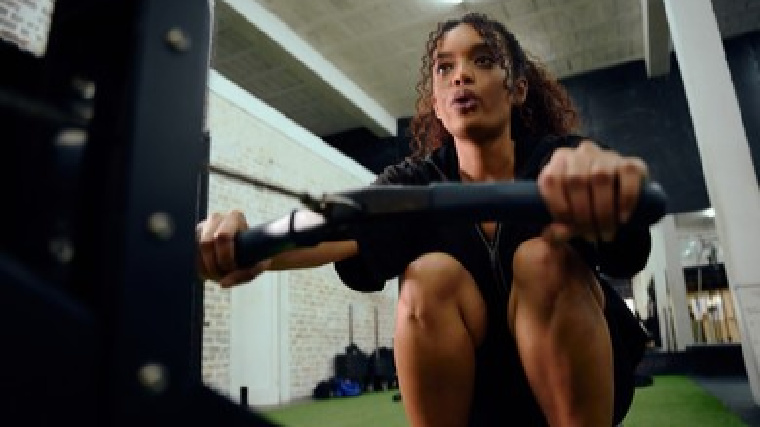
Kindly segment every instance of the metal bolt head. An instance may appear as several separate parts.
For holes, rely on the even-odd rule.
[[[148,230],[157,238],[161,240],[168,240],[174,235],[174,226],[173,221],[170,215],[164,212],[155,212],[148,217]]]
[[[92,100],[95,96],[96,92],[96,84],[92,81],[80,78],[76,78],[72,81],[72,85],[82,99],[88,100]]]
[[[148,363],[139,368],[137,374],[138,380],[141,385],[150,392],[154,394],[160,394],[165,391],[169,384],[168,374],[167,370],[163,365],[156,363]]]
[[[49,244],[49,250],[56,260],[62,264],[68,264],[73,260],[75,252],[73,246],[69,240],[65,238],[58,238],[53,240]]]
[[[83,146],[87,142],[88,138],[88,134],[86,130],[77,128],[66,128],[59,132],[56,137],[55,144],[62,147],[78,147]]]
[[[167,43],[177,52],[187,52],[190,48],[191,42],[189,36],[181,29],[176,27],[171,29],[167,32],[166,39]]]

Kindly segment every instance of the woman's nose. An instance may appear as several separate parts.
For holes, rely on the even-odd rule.
[[[472,75],[470,69],[464,64],[457,67],[455,72],[453,76],[452,84],[455,86],[460,86],[466,84],[471,84],[473,81]]]

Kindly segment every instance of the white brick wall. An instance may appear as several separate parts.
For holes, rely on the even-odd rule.
[[[229,293],[210,283],[205,283],[204,288],[204,322],[202,356],[202,375],[205,383],[215,388],[226,391],[229,381],[229,341],[230,336],[229,325],[229,314],[230,300]]]
[[[340,283],[332,267],[328,266],[310,271],[303,270],[291,273],[290,306],[291,312],[290,340],[292,344],[290,352],[291,365],[290,370],[291,385],[293,397],[309,395],[317,381],[332,376],[333,372],[332,358],[336,353],[344,351],[349,342],[349,305],[353,311],[353,341],[366,353],[373,351],[375,344],[374,307],[378,308],[378,342],[380,346],[391,347],[394,324],[395,302],[395,284],[390,282],[382,293],[372,294],[362,294],[349,290]]]
[[[0,5],[0,38],[9,41],[38,56],[42,56],[46,49],[51,17],[54,4],[54,0],[1,0]]]
[[[212,137],[211,162],[232,168],[300,190],[309,190],[314,194],[363,186],[372,181],[372,174],[212,71],[210,87],[209,120]],[[284,366],[282,400],[289,400],[308,396],[318,381],[332,375],[332,357],[348,345],[348,306],[353,305],[354,340],[365,352],[374,350],[374,306],[379,310],[379,345],[391,347],[396,295],[395,285],[378,294],[363,294],[351,291],[342,285],[331,265],[314,269],[275,273],[283,276],[278,282],[289,289],[279,309],[286,317],[289,333],[286,351],[280,352]],[[205,286],[206,326],[204,330],[203,377],[208,384],[222,391],[230,390],[230,327],[230,293],[208,282]],[[209,187],[209,212],[223,212],[238,208],[245,213],[251,225],[281,217],[299,205],[296,201],[212,175]]]

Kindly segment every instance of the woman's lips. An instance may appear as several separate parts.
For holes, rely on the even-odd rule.
[[[478,97],[472,91],[468,90],[461,90],[456,92],[452,98],[451,104],[453,108],[461,112],[465,112],[470,110],[476,107],[478,102]]]
[[[474,98],[470,97],[466,98],[453,100],[455,101],[451,104],[457,109],[464,110],[468,110],[473,108],[476,106],[477,102],[478,101]]]

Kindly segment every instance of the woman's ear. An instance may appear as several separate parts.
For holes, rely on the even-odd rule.
[[[525,101],[527,97],[528,89],[528,84],[527,80],[523,77],[519,77],[513,84],[512,97],[513,102],[515,106],[522,105]]]

